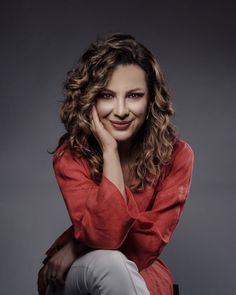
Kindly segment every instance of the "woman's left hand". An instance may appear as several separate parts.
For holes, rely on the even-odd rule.
[[[103,152],[110,149],[117,149],[117,142],[111,134],[106,130],[104,126],[100,120],[98,116],[97,111],[95,106],[92,107],[91,118],[91,130],[99,143],[100,146]]]
[[[64,285],[65,281],[65,276],[67,272],[73,263],[77,258],[78,257],[78,253],[75,247],[74,242],[73,240],[72,240],[64,246],[56,253],[50,258],[46,264],[41,270],[40,274],[41,278],[38,280],[42,282],[41,286],[44,286],[45,289],[48,284],[49,284],[52,289],[53,290]]]

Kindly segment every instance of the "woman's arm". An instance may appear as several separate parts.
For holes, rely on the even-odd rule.
[[[127,201],[125,190],[124,179],[117,147],[117,142],[113,137],[105,128],[98,116],[97,111],[95,106],[93,105],[91,115],[91,130],[93,134],[97,140],[103,152],[103,161],[104,159],[103,167],[103,175],[107,177],[112,183],[114,183],[121,193],[125,201]]]
[[[73,225],[74,233],[75,238],[92,248],[111,249],[117,249],[122,243],[136,219],[139,212],[136,202],[131,192],[125,187],[127,199],[126,203],[121,192],[115,184],[103,174],[101,182],[98,186],[90,177],[90,171],[87,162],[82,158],[73,157],[69,150],[65,150],[63,155],[55,160],[53,165],[56,178],[67,208],[70,217]]]
[[[121,248],[130,259],[136,262],[139,270],[145,268],[153,262],[161,253],[166,244],[168,243],[179,221],[190,190],[192,178],[194,155],[193,151],[188,144],[182,142],[177,149],[168,174],[158,188],[154,203],[151,209],[140,213],[137,220],[130,230],[126,239]],[[126,247],[131,244],[133,248]]]
[[[69,214],[73,225],[74,233],[75,238],[92,248],[111,249],[117,249],[122,244],[139,213],[140,212],[131,192],[127,197],[127,187],[125,187],[121,166],[117,149],[117,142],[105,128],[99,119],[95,107],[93,107],[91,123],[91,129],[99,144],[103,152],[104,159],[104,163],[102,179],[99,186],[90,178],[90,169],[88,169],[86,161],[82,158],[74,157],[69,149],[65,150],[62,156],[54,159],[53,165],[56,178],[64,199]]]
[[[62,246],[49,256],[44,260],[44,266],[39,270],[37,283],[38,285],[38,291],[40,295],[45,295],[46,290],[48,283],[52,289],[56,289],[64,285],[66,275],[71,266],[76,259],[81,255],[91,249],[85,245],[78,241],[73,238],[71,240]],[[51,275],[56,276],[52,279]]]
[[[145,252],[159,253],[164,245],[167,243],[178,221],[188,194],[190,188],[193,165],[193,153],[190,147],[185,143],[181,143],[177,148],[170,173],[164,180],[159,188],[155,202],[151,210],[140,213],[134,196],[127,186],[125,186],[125,191],[127,198],[127,204],[116,185],[103,175],[100,185],[96,185],[90,177],[87,162],[82,158],[72,157],[71,153],[67,150],[59,159],[54,162],[54,171],[65,202],[71,219],[73,224],[75,238],[87,245],[93,248],[112,249],[118,249],[122,245],[128,234],[132,236],[133,241],[137,241],[137,249],[141,245],[140,250],[142,247]],[[151,239],[149,243],[143,243],[142,239],[146,240]]]
[[[103,175],[107,177],[109,180],[115,184],[121,193],[125,201],[127,203],[127,199],[125,191],[124,179],[122,170],[119,157],[118,150],[116,149],[110,149],[112,148],[105,150],[103,153]]]

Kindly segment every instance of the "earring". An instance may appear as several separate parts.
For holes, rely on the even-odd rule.
[[[146,117],[146,121],[149,117],[150,110],[153,104],[154,103],[151,103],[149,109],[148,108],[148,113]]]

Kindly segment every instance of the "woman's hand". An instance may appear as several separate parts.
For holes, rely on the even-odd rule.
[[[45,285],[44,280],[44,275],[43,275],[46,265],[43,265],[39,271],[38,274],[37,282],[38,294],[41,295],[45,295],[46,293],[46,291],[47,285]]]
[[[117,142],[111,134],[107,131],[102,123],[99,119],[96,108],[95,106],[92,107],[91,118],[91,131],[92,131],[100,146],[103,152],[109,149],[116,149],[117,147]]]
[[[70,267],[76,259],[78,257],[78,253],[75,247],[74,241],[72,240],[63,247],[49,259],[45,266],[39,271],[39,275],[42,277],[37,280],[40,281],[41,279],[41,286],[45,287],[49,284],[52,289],[53,290],[54,290],[58,287],[62,287],[63,286],[65,282],[65,278],[66,274]]]

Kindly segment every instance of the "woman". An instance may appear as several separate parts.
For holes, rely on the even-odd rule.
[[[76,68],[69,72],[65,85],[65,100],[61,109],[61,118],[67,132],[60,140],[53,158],[53,164],[55,175],[64,199],[72,224],[53,244],[46,253],[47,257],[38,275],[38,289],[40,294],[62,294],[66,295],[83,294],[130,294],[173,295],[173,278],[169,269],[159,257],[164,247],[169,241],[182,213],[191,184],[194,154],[190,146],[183,140],[176,136],[176,128],[169,119],[174,113],[167,88],[158,62],[149,50],[128,34],[116,33],[102,39],[97,39],[83,55]]]

